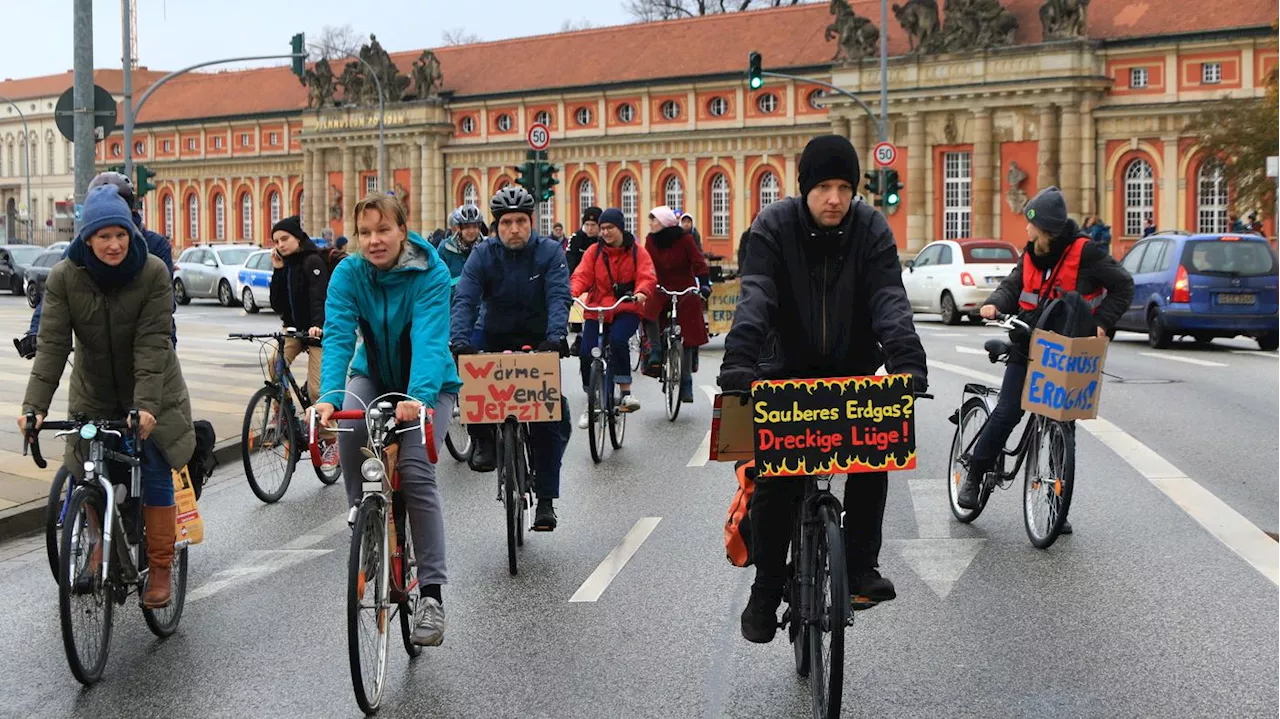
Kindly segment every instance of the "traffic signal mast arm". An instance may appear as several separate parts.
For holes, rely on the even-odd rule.
[[[763,86],[763,76],[774,77],[818,85],[829,89],[850,99],[863,109],[875,124],[879,131],[879,138],[882,142],[887,140],[887,128],[876,115],[860,98],[844,89],[830,83],[818,79],[783,73],[762,70],[762,58],[760,53],[752,51],[749,55],[748,81],[751,89],[758,89]]]

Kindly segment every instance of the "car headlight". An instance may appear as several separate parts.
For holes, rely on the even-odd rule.
[[[370,457],[364,460],[361,466],[361,474],[364,481],[373,482],[381,482],[384,477],[384,470],[382,462],[379,459]]]

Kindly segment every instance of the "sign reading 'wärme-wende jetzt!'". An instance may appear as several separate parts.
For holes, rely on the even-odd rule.
[[[557,352],[538,352],[534,353],[495,353],[458,356],[459,372],[463,382],[459,397],[460,414],[463,424],[492,424],[504,422],[509,415],[519,422],[547,422],[560,420],[562,404],[560,358]]]

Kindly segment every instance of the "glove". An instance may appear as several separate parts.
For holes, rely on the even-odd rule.
[[[725,393],[750,393],[751,385],[755,378],[754,369],[722,369],[717,381],[718,384]]]
[[[917,373],[911,373],[912,381],[912,389],[913,393],[918,395],[927,393],[929,385],[927,379],[924,375]]]
[[[467,342],[461,342],[451,346],[451,351],[455,358],[460,355],[478,354],[478,350]]]
[[[549,339],[545,340],[538,345],[537,351],[542,352],[557,352],[561,358],[570,356],[567,340],[562,339]]]
[[[21,338],[13,338],[14,345],[21,358],[30,360],[34,358],[36,354],[37,334],[28,333]]]
[[[704,299],[709,298],[712,293],[711,285],[708,278],[699,277],[698,280],[700,294]]]

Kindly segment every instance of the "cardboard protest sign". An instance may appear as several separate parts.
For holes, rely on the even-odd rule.
[[[199,512],[188,468],[184,467],[181,471],[172,469],[172,480],[175,492],[175,504],[177,508],[176,519],[176,544],[200,544],[203,539],[203,521]]]
[[[709,458],[713,461],[728,461],[749,460],[755,458],[755,450],[753,441],[752,406],[750,402],[743,403],[739,397],[734,395],[717,395],[714,401]]]
[[[459,355],[459,369],[463,384],[459,397],[461,419],[464,424],[501,424],[509,415],[520,422],[551,422],[560,420],[562,404],[560,358],[556,352],[495,354]]]
[[[1108,342],[1106,338],[1093,337],[1073,338],[1037,328],[1032,334],[1027,377],[1021,401],[1022,409],[1056,420],[1065,421],[1096,418],[1102,389],[1102,372],[1104,368]]]
[[[762,476],[791,476],[907,470],[915,467],[914,395],[909,374],[825,379],[764,381],[754,383],[752,392],[755,457]]]
[[[710,334],[726,334],[731,328],[741,289],[741,279],[736,279],[713,285],[711,294],[708,299],[709,329]]]

